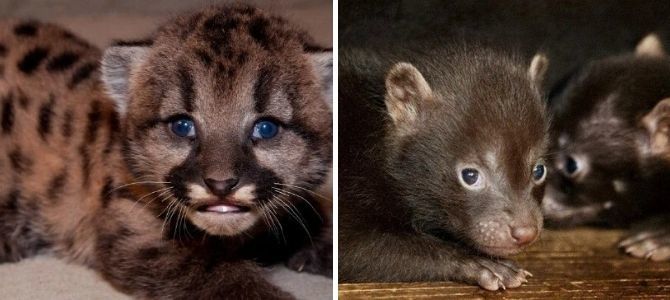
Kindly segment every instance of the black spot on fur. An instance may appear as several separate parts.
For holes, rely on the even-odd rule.
[[[265,49],[269,50],[270,46],[270,37],[268,31],[269,21],[264,18],[257,18],[249,23],[249,33],[253,39]]]
[[[196,50],[196,52],[195,52],[201,62],[206,66],[210,66],[212,63],[212,58],[206,51],[202,50]]]
[[[140,40],[132,40],[122,41],[124,40],[114,41],[112,44],[115,46],[152,46],[153,44],[153,40],[149,39],[142,39]]]
[[[137,126],[136,129],[137,127],[136,133],[139,134],[143,134],[143,132],[154,128],[160,124],[161,124],[162,120],[159,118],[153,118],[144,121]]]
[[[8,52],[6,47],[5,45],[0,43],[0,57],[6,57],[7,53]]]
[[[17,36],[21,36],[30,37],[35,36],[37,33],[37,24],[34,22],[28,22],[24,23],[20,23],[14,27],[14,32]]]
[[[55,103],[55,98],[53,94],[49,98],[48,102],[43,104],[40,108],[39,113],[38,132],[43,140],[47,141],[46,140],[51,131],[52,118],[54,113],[53,111],[53,107]]]
[[[61,197],[65,187],[67,181],[68,175],[67,169],[63,168],[49,183],[47,191],[47,197],[53,202],[57,202]]]
[[[86,63],[78,68],[74,73],[68,84],[68,88],[70,89],[74,89],[78,84],[85,80],[89,78],[94,71],[95,71],[97,67],[97,63]]]
[[[0,122],[2,129],[3,134],[7,134],[11,133],[14,122],[15,115],[14,110],[14,106],[12,100],[13,96],[11,92],[3,98],[1,121]]]
[[[116,112],[112,112],[108,120],[109,124],[109,132],[108,139],[107,143],[105,147],[104,153],[107,154],[111,153],[113,149],[118,136],[120,131],[120,121],[119,116]]]
[[[36,47],[28,52],[19,62],[17,66],[19,70],[28,75],[32,74],[39,66],[41,63],[47,56],[50,50],[42,47]]]
[[[161,256],[162,252],[160,248],[156,247],[150,247],[148,248],[143,248],[139,250],[137,256],[141,261],[145,261],[154,260]]]
[[[108,177],[105,178],[104,184],[101,190],[100,197],[101,200],[103,204],[103,207],[106,207],[112,199],[114,195],[113,184],[114,183],[112,178],[108,176]]]
[[[193,112],[194,110],[195,93],[194,88],[194,82],[192,76],[184,65],[180,65],[178,72],[178,76],[180,92],[181,97],[184,104],[184,109],[188,112]]]
[[[258,74],[257,79],[255,83],[253,93],[255,104],[255,108],[256,112],[260,113],[264,112],[267,106],[270,96],[271,90],[271,86],[274,74],[274,68],[266,68],[261,69]]]
[[[21,153],[21,150],[18,148],[8,153],[8,157],[10,161],[12,169],[18,174],[22,174],[30,170],[33,164],[32,160]]]
[[[220,55],[222,51],[227,53],[230,52],[231,46],[229,41],[232,31],[239,26],[240,22],[236,17],[231,17],[225,14],[218,14],[205,21],[203,25],[204,31],[205,39],[210,41],[210,48],[214,51],[216,55]]]
[[[27,109],[30,104],[30,100],[25,94],[22,90],[19,89],[17,93],[18,95],[18,100],[19,104],[23,109]]]
[[[83,145],[79,147],[79,153],[81,158],[82,178],[82,185],[87,188],[90,181],[91,161],[90,155],[85,145]]]
[[[303,50],[306,52],[315,53],[319,52],[323,52],[332,51],[332,48],[328,48],[320,46],[319,45],[308,42],[305,42],[303,45]]]
[[[18,204],[20,197],[20,193],[18,190],[14,189],[10,191],[10,192],[7,196],[7,198],[3,206],[6,210],[11,211],[16,211],[18,208]]]
[[[79,60],[80,56],[79,54],[74,53],[70,51],[66,51],[61,54],[53,58],[48,62],[47,67],[48,72],[56,72],[63,71],[71,67],[75,63]]]
[[[249,55],[248,52],[242,51],[237,54],[236,61],[238,65],[242,65],[246,63],[249,59]]]
[[[97,139],[97,133],[101,124],[102,114],[101,106],[100,102],[96,100],[91,103],[91,107],[89,112],[87,116],[87,124],[85,137],[85,141],[88,145],[94,143]]]
[[[72,110],[69,110],[64,113],[63,117],[62,134],[66,139],[68,139],[72,136],[73,130],[72,124],[73,120],[73,114]]]

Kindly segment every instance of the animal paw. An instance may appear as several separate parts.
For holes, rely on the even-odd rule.
[[[329,249],[325,249],[327,246],[322,247],[315,245],[314,246],[308,247],[294,254],[286,263],[287,267],[298,272],[307,272],[332,277],[332,252],[328,253]]]
[[[627,253],[635,257],[647,259],[654,261],[661,261],[670,260],[670,228],[665,223],[665,226],[645,226],[636,230],[634,230],[632,234],[620,242],[618,246]]]
[[[502,259],[490,259],[482,258],[476,260],[474,264],[471,265],[472,270],[470,270],[472,278],[474,278],[478,285],[485,289],[495,291],[495,290],[519,287],[524,283],[528,282],[527,277],[532,277],[531,273],[521,268],[513,261]]]

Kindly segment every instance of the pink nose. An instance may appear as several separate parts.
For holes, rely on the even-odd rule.
[[[538,234],[536,227],[532,226],[520,226],[516,227],[510,227],[511,235],[515,241],[517,245],[522,246],[529,244],[535,240]]]

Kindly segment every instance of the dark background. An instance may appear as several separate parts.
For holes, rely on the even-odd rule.
[[[375,48],[400,46],[428,41],[446,44],[461,41],[473,41],[519,53],[529,61],[535,52],[542,51],[548,55],[550,63],[545,89],[549,90],[578,67],[589,60],[633,50],[638,41],[651,32],[658,32],[670,50],[670,1],[638,1],[572,0],[568,1],[546,0],[485,0],[481,1],[407,0],[370,1],[340,0],[339,5],[339,44],[341,48],[352,47],[366,47]]]

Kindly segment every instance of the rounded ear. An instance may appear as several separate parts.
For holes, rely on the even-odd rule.
[[[412,64],[401,62],[394,65],[388,73],[385,80],[386,92],[385,101],[388,113],[397,129],[402,133],[409,133],[413,127],[420,111],[423,103],[434,101],[433,92],[421,73]]]
[[[653,110],[643,117],[641,121],[642,125],[646,130],[649,137],[649,144],[648,146],[653,156],[654,155],[665,153],[670,153],[670,98],[666,98],[657,103]]]
[[[113,46],[105,50],[102,60],[101,66],[102,74],[102,80],[106,88],[108,94],[114,102],[118,114],[122,117],[126,115],[129,99],[129,82],[131,74],[137,67],[143,63],[149,50],[149,46]]]
[[[315,69],[317,75],[321,80],[323,95],[328,104],[332,107],[333,95],[333,58],[332,51],[325,51],[321,52],[316,52],[308,53],[308,56],[312,64]]]
[[[661,57],[665,57],[666,55],[663,45],[660,39],[657,35],[652,33],[647,35],[640,41],[636,47],[635,51],[635,55],[638,56]]]
[[[549,60],[543,53],[538,53],[533,56],[528,70],[528,74],[534,84],[539,88],[542,86],[545,76],[547,70],[549,65]]]

